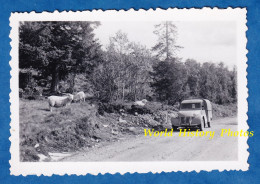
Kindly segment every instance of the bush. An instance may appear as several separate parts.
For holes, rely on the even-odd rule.
[[[177,111],[177,109],[175,107],[158,102],[147,102],[144,107],[140,106],[132,105],[130,110],[129,113],[134,114],[136,111],[139,114],[154,114],[158,112],[159,111]]]
[[[37,155],[39,154],[34,147],[32,147],[22,146],[20,152],[20,161],[23,162],[32,162],[32,161],[34,162],[39,161],[40,157]]]
[[[30,100],[42,100],[45,98],[42,96],[43,90],[41,87],[31,87],[29,86],[27,87],[23,90],[24,89],[19,88],[19,97],[22,98]]]
[[[22,98],[24,94],[24,90],[20,88],[19,89],[19,98]]]
[[[152,109],[150,109],[145,106],[141,107],[143,106],[132,105],[130,110],[128,112],[131,114],[136,114],[134,113],[143,114],[151,114],[154,113],[150,110]]]
[[[120,113],[123,109],[123,111],[127,112],[131,109],[130,105],[125,103],[125,104],[120,102],[106,103],[101,103],[101,101],[98,105],[98,112],[100,115],[104,115],[104,112],[109,113]]]
[[[41,127],[37,126],[37,127],[28,126],[28,124],[24,124],[20,127],[22,131],[20,136],[21,140],[20,145],[20,149],[21,161],[39,161],[39,154],[42,154],[48,157],[48,152],[61,152],[74,151],[85,146],[88,146],[92,144],[91,139],[93,137],[96,139],[101,139],[99,128],[101,126],[95,116],[87,116],[79,118],[74,121],[65,121],[63,113],[57,114],[51,114],[45,118],[44,123]],[[35,146],[38,144],[38,147]]]
[[[237,105],[235,104],[224,105],[220,105],[212,103],[213,115],[213,119],[228,117],[232,117],[237,115]]]
[[[42,96],[43,90],[41,87],[34,87],[33,90],[33,95],[38,96]]]

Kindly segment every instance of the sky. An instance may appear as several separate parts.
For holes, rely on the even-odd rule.
[[[177,52],[177,56],[183,59],[184,62],[187,59],[194,59],[201,63],[206,62],[212,62],[216,63],[223,62],[231,69],[236,63],[236,26],[235,22],[227,21],[198,21],[196,22],[185,21],[181,22],[172,22],[177,26],[178,32],[177,41],[177,45],[184,47],[179,51]],[[157,36],[153,33],[154,29],[154,25],[158,24],[160,22],[145,21],[147,22],[137,21],[118,22],[114,21],[108,21],[104,22],[101,22],[101,26],[100,26],[95,30],[96,36],[100,41],[104,48],[109,42],[109,37],[114,35],[119,30],[128,34],[129,41],[138,42],[143,45],[146,45],[148,49],[152,48],[156,44]]]

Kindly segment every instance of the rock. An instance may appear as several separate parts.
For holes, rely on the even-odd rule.
[[[93,138],[91,138],[91,141],[93,142],[97,141]]]
[[[134,132],[135,132],[136,128],[134,127],[128,127],[128,130]]]
[[[117,135],[118,135],[118,131],[112,129],[112,134]]]
[[[39,161],[42,162],[40,161],[45,161],[48,157],[42,154],[38,154],[39,159],[40,157]]]
[[[127,123],[127,121],[122,119],[123,118],[119,117],[119,123]]]

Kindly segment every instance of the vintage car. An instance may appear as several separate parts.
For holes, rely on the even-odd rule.
[[[178,118],[172,118],[171,120],[173,129],[176,130],[180,127],[187,128],[198,128],[202,131],[206,126],[209,127],[211,126],[212,118],[212,106],[210,101],[205,99],[193,99],[189,100],[186,100],[182,101],[180,105],[180,109],[178,113]]]

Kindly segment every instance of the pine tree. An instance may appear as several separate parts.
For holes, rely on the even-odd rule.
[[[58,85],[61,80],[67,77],[69,73],[75,73],[82,72],[91,73],[100,60],[100,46],[94,36],[93,30],[101,23],[98,22],[61,22],[22,22],[20,26],[19,65],[20,68],[33,68],[39,71],[45,79],[51,76],[51,91],[56,92],[58,91]]]
[[[185,84],[187,74],[186,73],[184,66],[181,62],[176,59],[170,59],[170,60],[159,62],[154,67],[154,72],[151,73],[154,82],[152,83],[152,87],[154,88],[159,100],[168,104],[173,104],[178,101],[182,100],[186,96],[185,89],[186,89]]]
[[[156,52],[158,53],[156,55],[159,59],[163,60],[167,60],[172,58],[176,56],[176,51],[181,48],[183,47],[176,45],[177,33],[177,27],[170,21],[166,21],[164,22],[160,23],[162,24],[155,25],[155,29],[154,34],[155,34],[159,37],[158,38],[156,45],[151,49]]]

